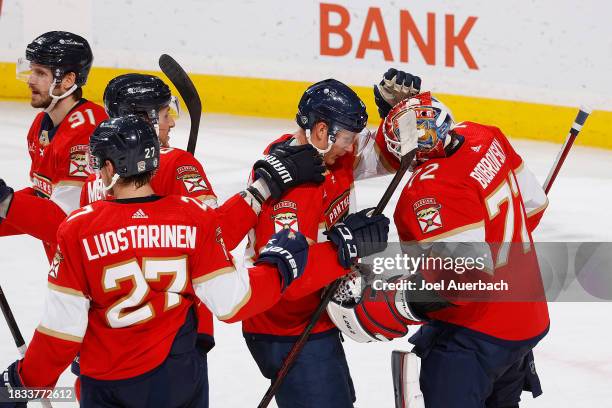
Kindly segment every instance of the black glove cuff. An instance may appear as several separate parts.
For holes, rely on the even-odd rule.
[[[263,197],[258,189],[252,186],[250,186],[245,190],[247,191],[256,199],[260,206],[265,202],[265,198]]]

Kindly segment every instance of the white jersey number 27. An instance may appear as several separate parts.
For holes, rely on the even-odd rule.
[[[165,291],[165,304],[164,311],[179,305],[182,299],[180,294],[185,288],[187,281],[187,256],[172,258],[143,258],[141,268],[136,259],[108,267],[104,269],[102,280],[104,292],[119,290],[121,281],[131,280],[133,286],[132,291],[107,309],[106,316],[109,326],[113,328],[122,328],[147,321],[154,316],[154,311],[150,301],[142,304],[150,291],[149,282],[159,281],[163,275],[168,275],[172,278],[169,285]],[[129,312],[124,311],[131,308]]]

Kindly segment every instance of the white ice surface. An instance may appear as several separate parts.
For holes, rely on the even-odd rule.
[[[610,344],[612,305],[608,303],[559,303],[550,305],[552,323],[550,333],[535,350],[536,362],[544,391],[540,398],[533,400],[529,394],[523,394],[523,407],[553,408],[564,407],[612,407],[612,348]],[[540,241],[612,241],[612,218],[608,212],[612,205],[612,152],[576,146],[571,153],[551,192],[550,205],[534,237]],[[222,201],[243,188],[250,166],[269,142],[283,133],[294,131],[295,125],[291,121],[214,115],[207,115],[203,117],[196,156],[200,159],[215,190]],[[39,320],[44,300],[48,267],[41,244],[29,236],[0,238],[0,281],[26,340],[30,339]],[[261,376],[243,341],[239,324],[230,325],[217,323],[215,336],[217,345],[209,355],[209,372],[211,407],[255,407],[268,386],[268,381]],[[357,393],[356,408],[393,407],[393,392],[390,371],[390,354],[392,350],[410,348],[405,338],[389,343],[357,344],[347,340],[344,344]],[[25,141],[26,133],[35,113],[27,104],[0,103],[0,177],[16,188],[26,186],[29,163]],[[544,180],[560,146],[554,144],[515,140],[513,144],[540,180]],[[357,182],[358,207],[374,206],[388,183],[388,179]],[[6,367],[18,356],[6,324],[0,323],[0,368]],[[189,122],[185,115],[172,133],[171,144],[185,147]],[[58,384],[68,386],[73,384],[73,376],[66,371]],[[391,216],[398,194],[388,205],[387,215]],[[394,230],[391,240],[397,237]]]

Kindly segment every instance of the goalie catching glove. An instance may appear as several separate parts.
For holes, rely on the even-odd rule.
[[[356,270],[344,277],[337,291],[327,307],[327,312],[334,324],[341,330],[343,334],[358,342],[387,341],[405,336],[408,332],[408,326],[421,324],[427,320],[427,313],[453,306],[434,291],[428,290],[420,290],[422,283],[422,276],[417,274],[406,277],[395,277],[384,281],[381,275],[377,275],[372,283],[366,283],[360,272]],[[415,289],[404,289],[402,283],[412,282]],[[380,287],[385,283],[390,285],[386,287]]]
[[[421,78],[413,75],[409,73],[391,68],[384,74],[383,78],[379,84],[374,86],[374,92],[375,102],[378,108],[379,114],[382,120],[386,117],[393,106],[404,100],[412,97],[416,95],[420,92],[421,84]]]
[[[297,145],[293,146],[288,143],[284,143],[277,147],[271,152],[255,163],[253,168],[256,179],[262,178],[269,188],[272,198],[278,199],[290,188],[305,183],[322,183],[324,179],[323,173],[326,171],[322,158],[311,144]]]

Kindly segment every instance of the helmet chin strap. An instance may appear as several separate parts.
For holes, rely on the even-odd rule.
[[[75,83],[68,91],[67,90],[64,94],[57,96],[53,94],[53,89],[54,91],[56,84],[59,82],[55,81],[54,81],[50,87],[49,92],[49,94],[52,99],[52,100],[48,107],[44,109],[44,113],[49,113],[55,106],[60,100],[65,98],[72,94],[78,87]]]
[[[119,174],[115,173],[112,178],[110,183],[108,186],[104,186],[103,189],[105,193],[112,189],[120,177]]]
[[[322,156],[331,150],[332,146],[334,142],[331,135],[328,135],[328,145],[326,149],[321,149],[312,143],[311,137],[311,133],[310,129],[307,129],[305,133],[306,133],[306,138],[309,144],[310,144],[316,149],[318,153]]]

